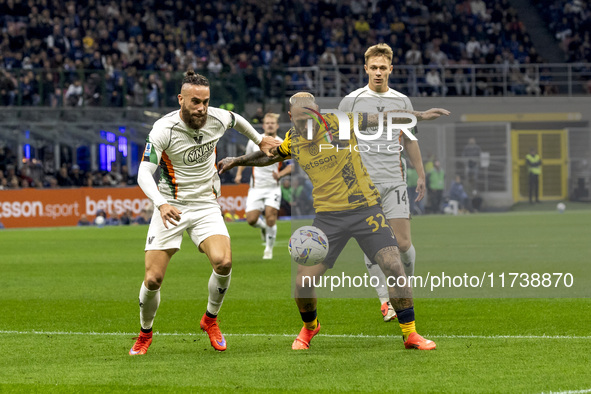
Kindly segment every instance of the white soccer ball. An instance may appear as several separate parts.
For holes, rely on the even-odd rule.
[[[105,224],[105,219],[104,217],[99,215],[95,219],[95,224],[99,227],[103,227]]]
[[[557,209],[559,213],[564,213],[565,209],[566,209],[566,205],[563,203],[561,202],[557,204]]]
[[[313,266],[322,263],[326,257],[329,249],[328,239],[325,233],[315,226],[303,226],[294,231],[289,241],[289,251],[293,260],[300,265],[309,266]]]

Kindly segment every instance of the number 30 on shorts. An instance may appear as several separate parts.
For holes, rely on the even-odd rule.
[[[386,220],[386,219],[382,213],[378,213],[375,217],[375,219],[373,215],[366,218],[366,221],[371,228],[372,226],[372,232],[376,232],[380,227],[389,228],[389,226]],[[380,223],[379,222],[375,220],[378,219]]]

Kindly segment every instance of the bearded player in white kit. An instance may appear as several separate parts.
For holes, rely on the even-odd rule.
[[[228,128],[233,128],[245,135],[267,154],[269,149],[280,144],[273,138],[261,136],[242,116],[217,108],[209,107],[210,95],[209,80],[189,69],[185,75],[178,99],[181,108],[157,120],[148,136],[143,158],[138,171],[138,184],[156,208],[149,227],[145,248],[145,275],[139,295],[141,332],[128,354],[133,355],[145,354],[152,341],[152,326],[160,301],[160,288],[170,259],[180,248],[184,231],[188,233],[193,242],[208,258],[213,268],[208,285],[209,294],[206,311],[201,320],[199,327],[208,334],[212,346],[219,351],[227,350],[226,341],[218,326],[217,316],[230,283],[232,262],[230,240],[217,199],[220,194],[220,182],[215,166],[215,149],[218,141]],[[158,187],[152,176],[159,164],[162,171]]]
[[[247,198],[246,207],[246,219],[249,225],[261,229],[262,235],[265,242],[265,248],[263,256],[265,260],[273,258],[273,249],[277,234],[277,227],[276,223],[281,202],[281,188],[278,181],[283,177],[291,173],[292,166],[290,163],[286,166],[280,162],[264,167],[253,167],[250,182],[250,186]],[[264,135],[275,138],[279,143],[284,140],[277,136],[279,114],[271,113],[267,113],[263,119],[263,127]],[[245,154],[252,153],[260,149],[250,140],[246,147]],[[235,183],[241,183],[242,173],[245,167],[239,165],[235,178]],[[264,211],[264,221],[261,217],[261,211]]]
[[[395,234],[406,276],[414,275],[415,258],[416,254],[411,238],[410,223],[410,212],[406,181],[406,164],[402,155],[402,147],[418,173],[416,201],[420,201],[425,195],[425,175],[418,141],[411,139],[401,131],[395,140],[387,140],[387,133],[383,132],[381,137],[371,140],[358,139],[362,160],[368,171],[371,179],[380,193],[382,200],[382,208],[387,219]],[[392,63],[393,51],[388,45],[381,43],[368,48],[365,54],[365,70],[369,78],[368,85],[352,92],[341,101],[338,109],[344,112],[356,112],[375,113],[398,110],[413,112],[413,107],[408,97],[388,86],[389,76],[393,69]],[[366,255],[365,262],[370,275],[379,279],[376,289],[380,301],[383,318],[386,323],[397,316],[389,301],[385,276],[378,265],[371,262]],[[440,109],[425,110],[426,115],[421,120],[435,120],[442,114],[449,115],[449,111]],[[370,135],[378,133],[378,127],[359,131],[363,134]],[[416,133],[416,126],[411,132]]]

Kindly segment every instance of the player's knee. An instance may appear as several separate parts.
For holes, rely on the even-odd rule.
[[[256,223],[258,218],[255,218],[249,217],[247,215],[246,219],[247,223],[252,226],[254,226]]]
[[[277,218],[275,217],[269,217],[267,218],[266,219],[266,223],[268,227],[271,227],[275,225],[276,223]]]
[[[146,287],[150,290],[156,290],[160,288],[162,284],[164,276],[160,273],[147,273],[145,279],[145,283]]]
[[[412,244],[410,239],[408,238],[398,238],[397,236],[398,247],[401,253],[402,252],[403,253],[409,250]]]
[[[212,264],[215,272],[218,274],[222,275],[226,275],[230,273],[232,266],[232,262],[230,257],[225,255],[217,257],[212,260]]]

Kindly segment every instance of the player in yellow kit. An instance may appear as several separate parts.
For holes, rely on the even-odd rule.
[[[381,210],[379,193],[372,182],[356,148],[357,144],[353,123],[357,122],[357,130],[377,124],[379,115],[347,114],[351,131],[349,139],[340,139],[338,117],[332,113],[324,115],[321,122],[314,124],[314,131],[311,139],[306,138],[308,120],[319,114],[314,98],[310,93],[300,92],[290,98],[290,117],[295,125],[288,132],[282,144],[272,150],[273,158],[257,152],[236,158],[226,158],[218,163],[220,174],[238,165],[264,166],[293,157],[309,177],[314,187],[313,197],[316,214],[314,225],[325,232],[329,240],[330,249],[324,263],[314,266],[298,266],[295,293],[296,300],[304,325],[292,345],[292,349],[308,349],[310,341],[320,330],[317,315],[317,300],[314,288],[303,284],[302,277],[320,277],[333,266],[338,256],[350,238],[354,238],[367,256],[378,264],[387,276],[397,278],[405,275],[398,251],[396,239]],[[436,349],[435,343],[422,337],[416,332],[412,290],[407,280],[405,287],[388,287],[390,300],[398,315],[405,347],[426,350]],[[422,112],[411,112],[419,121],[441,114],[441,108]]]

